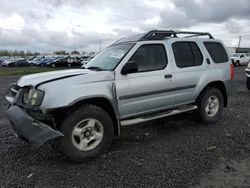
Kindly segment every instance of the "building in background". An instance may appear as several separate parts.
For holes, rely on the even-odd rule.
[[[233,47],[227,47],[227,50],[230,56],[233,54],[238,53],[243,53],[250,54],[250,48],[246,48],[240,47],[241,48]]]

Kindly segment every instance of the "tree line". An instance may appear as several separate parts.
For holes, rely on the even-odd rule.
[[[18,50],[11,51],[7,50],[0,50],[0,56],[17,56],[21,57],[32,56],[36,56],[41,54],[38,52],[32,52],[28,50],[27,51],[21,50],[18,51]]]

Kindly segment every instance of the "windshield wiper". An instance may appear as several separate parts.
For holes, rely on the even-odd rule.
[[[87,67],[87,69],[99,71],[100,71],[104,70],[100,67],[94,66],[89,66],[91,67]],[[85,68],[85,67],[84,66],[84,68]]]

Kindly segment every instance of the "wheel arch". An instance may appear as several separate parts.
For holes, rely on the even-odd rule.
[[[221,81],[215,81],[208,83],[201,91],[196,100],[197,102],[197,100],[203,93],[206,89],[210,87],[211,89],[211,87],[216,88],[220,90],[223,96],[224,102],[224,107],[227,107],[228,103],[228,99],[227,92],[225,84]]]
[[[120,130],[119,115],[117,108],[117,106],[114,101],[110,101],[110,100],[102,96],[98,97],[87,98],[73,102],[68,106],[66,107],[53,110],[52,113],[55,118],[56,119],[60,119],[56,117],[60,117],[61,118],[59,122],[59,123],[72,112],[72,111],[80,106],[87,104],[90,104],[95,105],[101,108],[107,112],[110,116],[112,120],[114,128],[115,134],[117,136],[121,135],[120,134]],[[62,119],[61,117],[62,115],[60,114],[66,114]]]

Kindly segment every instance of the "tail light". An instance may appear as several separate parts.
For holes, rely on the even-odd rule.
[[[233,80],[234,78],[234,65],[232,63],[230,66],[230,79]]]

